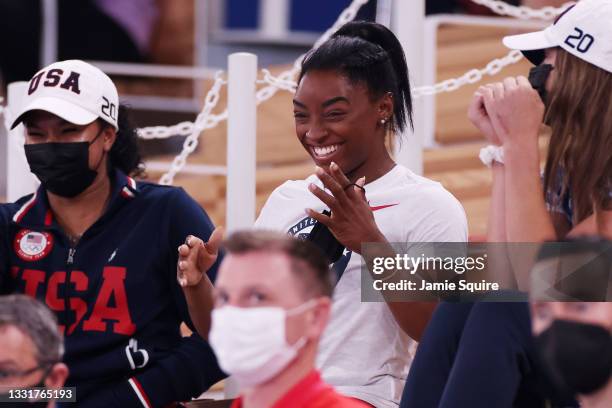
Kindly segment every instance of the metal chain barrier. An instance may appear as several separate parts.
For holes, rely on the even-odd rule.
[[[149,127],[138,129],[138,136],[144,139],[152,139],[167,138],[173,136],[188,136],[184,143],[181,153],[173,160],[170,170],[161,177],[159,183],[165,185],[171,185],[175,175],[185,166],[187,157],[197,148],[199,135],[203,130],[213,128],[220,122],[227,119],[228,114],[227,109],[217,115],[210,114],[218,102],[221,86],[227,82],[221,78],[222,72],[217,72],[213,86],[206,96],[206,101],[203,109],[197,117],[195,123],[187,121],[169,127],[163,126]],[[293,81],[299,72],[303,55],[294,61],[292,69],[282,72],[278,77],[274,77],[266,70],[264,78],[265,83],[270,84],[256,91],[256,101],[257,105],[273,97],[279,89],[289,89],[285,86]],[[354,0],[351,4],[342,12],[336,21],[316,42],[313,48],[317,48],[328,39],[343,25],[353,20],[362,6],[370,0]],[[265,77],[274,78],[266,82]]]
[[[512,50],[505,57],[493,60],[487,64],[485,68],[481,69],[472,69],[461,76],[457,78],[448,79],[433,85],[422,86],[413,88],[411,93],[413,98],[417,98],[446,92],[452,92],[467,84],[472,84],[481,81],[485,75],[493,76],[497,74],[504,68],[521,60],[523,57],[520,51]],[[268,70],[264,69],[264,78],[257,83],[267,83],[271,86],[292,92],[295,92],[297,84],[292,81],[288,81],[278,77],[274,77]]]
[[[176,174],[185,166],[187,157],[197,148],[199,135],[202,131],[216,126],[222,119],[219,118],[223,115],[211,115],[212,110],[217,104],[219,100],[221,87],[225,82],[222,77],[222,72],[218,72],[215,76],[215,81],[212,87],[206,95],[204,107],[202,111],[197,117],[195,123],[189,123],[188,126],[186,122],[175,126],[183,126],[180,130],[184,130],[190,128],[189,136],[185,139],[181,153],[175,157],[168,172],[160,178],[159,183],[163,185],[171,185]]]
[[[269,99],[280,89],[287,89],[283,87],[277,87],[276,84],[286,84],[293,81],[300,71],[302,60],[306,54],[303,54],[294,61],[292,69],[285,71],[278,75],[274,84],[271,83],[267,86],[257,91],[256,95],[257,105]],[[345,24],[354,20],[360,8],[370,0],[353,0],[351,4],[341,13],[333,25],[328,29],[323,34],[314,44],[313,49],[317,48],[326,41],[340,28]],[[270,72],[264,74],[271,78]]]
[[[575,1],[565,3],[560,7],[547,6],[540,9],[533,9],[526,6],[515,6],[499,0],[470,0],[474,3],[488,8],[497,14],[514,17],[520,19],[526,20],[531,19],[552,20],[564,11],[571,5],[575,4]]]
[[[277,77],[273,77],[266,69],[263,74],[275,79],[267,82],[258,82],[270,84],[256,91],[256,100],[258,105],[274,96],[279,89],[287,89],[279,85],[292,82],[299,72],[303,55],[294,61],[292,68],[281,73]],[[194,129],[194,123],[188,121],[172,126],[160,126],[143,128],[138,130],[139,136],[145,139],[161,139],[173,136],[186,136],[191,134]],[[328,39],[343,25],[353,20],[361,7],[370,0],[354,0],[340,15],[332,27],[331,27],[317,40],[313,48],[316,48]],[[209,115],[206,124],[206,129],[213,127],[223,120],[227,119],[227,109],[218,115]]]
[[[217,115],[211,113],[207,110],[210,105],[210,111],[218,103],[221,86],[227,83],[223,78],[223,71],[218,71],[215,75],[215,81],[212,87],[206,95],[204,107],[197,117],[195,122],[185,121],[172,126],[155,126],[136,129],[140,138],[148,140],[153,139],[164,139],[173,136],[189,136],[197,129],[201,131],[207,129],[213,128],[220,122],[227,118],[227,111]]]
[[[514,64],[521,60],[523,57],[521,52],[517,50],[511,50],[505,57],[493,60],[487,64],[485,68],[481,69],[472,69],[461,76],[457,78],[448,79],[431,86],[422,86],[413,88],[412,93],[413,98],[418,98],[422,96],[432,95],[445,92],[452,92],[467,84],[472,84],[481,81],[485,75],[493,76],[500,72],[504,68],[509,65]]]

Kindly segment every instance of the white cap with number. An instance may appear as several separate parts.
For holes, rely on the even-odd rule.
[[[544,50],[548,48],[560,47],[569,53],[606,71],[612,73],[612,0],[581,0],[564,11],[552,25],[541,31],[504,37],[503,42],[508,48],[520,50],[534,65],[539,65],[544,58]]]
[[[43,110],[54,114],[71,123],[79,125],[86,125],[100,118],[118,129],[117,119],[119,102],[117,89],[111,79],[97,67],[79,60],[67,60],[51,64],[37,72],[30,81],[22,109],[18,113],[10,128],[13,128],[22,122],[25,114],[34,110]]]

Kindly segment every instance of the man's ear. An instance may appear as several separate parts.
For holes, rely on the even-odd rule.
[[[331,311],[331,299],[325,296],[316,299],[317,303],[312,309],[311,316],[311,322],[309,331],[308,335],[314,340],[318,340],[322,335],[326,327],[330,317]]]
[[[53,389],[56,389],[64,386],[69,373],[69,370],[66,364],[60,362],[53,365],[46,378],[44,382],[46,387]]]

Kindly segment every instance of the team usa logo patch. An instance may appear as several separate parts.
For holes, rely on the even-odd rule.
[[[51,251],[53,247],[53,236],[46,232],[30,231],[32,230],[23,229],[16,234],[14,244],[14,249],[17,254],[22,260],[30,262],[37,261],[46,257]]]

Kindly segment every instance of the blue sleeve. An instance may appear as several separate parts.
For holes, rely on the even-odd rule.
[[[208,241],[214,229],[214,225],[206,213],[199,204],[192,199],[183,189],[177,189],[172,203],[169,209],[169,240],[170,256],[168,268],[172,277],[172,281],[171,285],[174,298],[181,317],[191,330],[196,332],[190,318],[186,301],[183,292],[176,279],[176,265],[178,261],[178,248],[189,234],[201,238],[204,242]],[[217,260],[207,273],[211,281],[215,282],[219,265],[222,259],[222,253]]]
[[[179,316],[193,331],[193,335],[181,339],[180,344],[166,357],[156,362],[151,368],[135,377],[154,406],[162,406],[178,400],[184,401],[196,397],[226,376],[220,369],[213,351],[208,343],[197,334],[190,319],[187,305],[183,292],[176,279],[176,264],[178,260],[178,246],[183,243],[187,235],[193,235],[207,241],[212,233],[214,226],[205,211],[182,189],[176,189],[169,206],[167,215],[169,228],[168,233],[168,277],[170,287]],[[221,257],[208,273],[210,278],[214,280]]]
[[[215,227],[207,214],[202,207],[181,188],[177,189],[172,203],[170,207],[171,215],[169,237],[169,244],[173,251],[172,254],[175,267],[178,260],[177,248],[183,243],[188,235],[193,235],[207,242]],[[212,282],[215,282],[219,264],[223,258],[221,253],[215,264],[211,267],[207,273]]]

